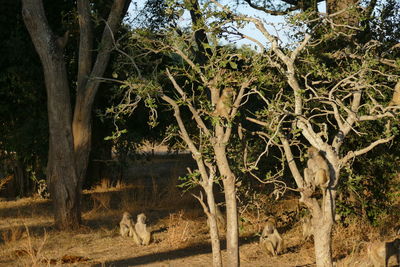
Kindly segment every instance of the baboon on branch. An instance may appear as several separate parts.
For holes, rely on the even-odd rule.
[[[224,89],[223,89],[222,93],[218,101],[217,102],[215,109],[213,113],[214,116],[218,116],[223,117],[227,119],[229,118],[230,112],[233,104],[233,100],[235,92],[234,92],[233,88],[229,87],[228,87]]]
[[[321,189],[324,198],[325,193],[330,181],[330,175],[329,168],[328,164],[326,160],[320,153],[318,149],[312,146],[308,148],[308,156],[309,158],[307,162],[307,168],[304,169],[304,178],[307,185],[312,187],[314,191],[318,185]]]

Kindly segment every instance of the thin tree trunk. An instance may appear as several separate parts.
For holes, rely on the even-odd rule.
[[[208,217],[210,232],[211,244],[212,244],[213,266],[216,267],[221,267],[222,265],[222,261],[219,236],[217,220],[216,207],[212,184],[206,186],[205,190],[207,198],[207,202],[210,212],[211,215],[206,216]]]
[[[333,266],[332,259],[332,231],[334,219],[335,207],[335,197],[336,191],[328,189],[326,195],[321,204],[321,208],[314,202],[315,205],[309,207],[311,211],[313,216],[312,221],[314,232],[314,245],[316,261],[316,266],[321,267],[326,267]]]
[[[17,183],[17,187],[18,195],[21,197],[26,196],[26,192],[25,179],[26,178],[24,170],[23,165],[18,156],[17,154],[16,156],[13,169],[15,179]]]
[[[238,237],[239,239],[238,228],[238,223],[237,208],[236,195],[235,176],[230,169],[228,161],[226,155],[226,149],[224,145],[216,145],[214,148],[215,152],[217,165],[220,173],[223,178],[224,190],[226,204],[227,226],[227,231],[226,235],[227,243],[227,266],[240,266],[239,250]]]
[[[322,215],[322,217],[318,218],[313,217],[314,239],[314,245],[316,260],[316,267],[327,267],[332,266],[332,260],[331,249],[332,237],[331,235],[333,223],[329,219]]]

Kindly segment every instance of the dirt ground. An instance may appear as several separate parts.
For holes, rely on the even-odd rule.
[[[27,198],[14,201],[6,201],[0,202],[0,229],[2,240],[0,244],[0,266],[180,266],[211,266],[212,260],[211,249],[205,217],[196,202],[184,196],[181,200],[177,199],[167,207],[162,204],[156,205],[149,202],[140,207],[127,204],[132,202],[122,198],[117,201],[108,203],[104,206],[97,206],[90,193],[86,192],[84,199],[84,205],[86,210],[83,214],[84,224],[81,229],[71,232],[62,232],[53,228],[53,219],[51,213],[51,204],[49,200]],[[278,227],[285,241],[284,250],[281,255],[273,257],[262,251],[258,244],[258,234],[261,230],[263,219],[258,219],[250,214],[242,214],[240,228],[240,257],[242,266],[314,266],[313,243],[302,241],[300,224],[295,218],[285,226],[282,221],[278,221]],[[152,243],[147,246],[136,246],[132,239],[119,236],[118,223],[124,210],[129,210],[134,216],[145,210],[148,217],[148,225],[152,233]],[[366,262],[361,253],[347,266],[366,266]],[[280,209],[287,211],[279,215],[280,219],[291,214],[284,206],[295,200],[283,201]],[[103,194],[133,196],[133,193],[112,191]],[[338,259],[347,260],[346,255],[335,253]],[[225,258],[225,244],[222,238],[223,255]],[[343,252],[351,254],[351,250]]]
[[[123,210],[102,207],[97,210],[92,209],[85,212],[83,216],[85,224],[80,230],[72,232],[60,232],[52,227],[51,203],[47,200],[27,198],[16,201],[0,202],[0,209],[1,216],[0,227],[3,241],[0,245],[0,266],[32,266],[37,261],[38,266],[61,265],[61,261],[66,262],[75,258],[76,262],[64,266],[210,266],[212,262],[211,251],[205,218],[199,208],[175,210],[153,207],[147,211],[148,221],[152,234],[152,243],[148,246],[136,246],[132,239],[119,236],[118,224]],[[312,244],[298,244],[299,239],[283,233],[286,242],[284,255],[274,257],[268,256],[258,246],[258,237],[251,231],[243,231],[240,240],[240,253],[242,266],[311,266],[313,261],[312,252]],[[298,257],[300,250],[306,251],[307,256]],[[131,213],[137,215],[138,211]],[[225,244],[221,242],[224,249]]]
[[[156,169],[142,163],[141,171],[137,168],[130,171],[136,175],[135,182],[117,183],[103,181],[91,189],[84,191],[82,203],[83,217],[83,226],[78,230],[70,232],[58,231],[53,226],[51,201],[33,197],[10,201],[0,201],[0,266],[178,266],[212,266],[211,247],[206,220],[199,204],[190,194],[179,191],[176,186],[177,174],[183,170],[171,170],[171,179],[161,183],[157,175],[147,176],[140,182],[141,172],[148,173],[149,168]],[[305,242],[302,237],[300,218],[301,211],[296,196],[274,202],[259,199],[262,208],[258,210],[240,208],[240,256],[241,266],[283,266],[315,266],[313,241]],[[365,250],[368,241],[376,239],[378,234],[370,225],[355,222],[347,226],[335,225],[333,240],[333,256],[338,266],[368,266]],[[124,238],[119,235],[119,222],[124,211],[129,211],[134,217],[144,211],[148,219],[147,223],[152,233],[152,242],[147,246],[136,246],[132,238]],[[273,215],[277,218],[278,229],[284,240],[284,251],[278,256],[270,256],[258,246],[259,234],[268,215]],[[221,238],[224,260],[226,256],[225,240]]]

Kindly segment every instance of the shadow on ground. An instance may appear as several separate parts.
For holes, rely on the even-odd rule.
[[[162,252],[153,253],[146,255],[135,257],[117,260],[104,262],[104,263],[92,265],[96,267],[111,266],[122,266],[120,267],[141,265],[154,263],[171,260],[181,259],[203,254],[208,254],[212,253],[210,243],[198,243],[187,247],[179,249]],[[258,237],[243,237],[239,239],[240,245],[251,243],[257,241]],[[226,250],[226,240],[221,240],[221,250]]]

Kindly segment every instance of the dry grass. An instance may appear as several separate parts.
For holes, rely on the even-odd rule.
[[[85,191],[83,202],[83,218],[86,225],[77,231],[69,232],[59,232],[52,227],[51,205],[49,201],[37,199],[23,199],[16,201],[0,202],[0,212],[2,216],[0,223],[1,240],[0,247],[0,266],[50,266],[67,264],[75,266],[100,265],[111,266],[208,266],[212,262],[211,251],[206,219],[199,204],[190,194],[183,194],[176,188],[176,177],[168,178],[167,183],[160,184],[156,178],[149,176],[150,181],[138,183],[118,182],[114,185],[108,181],[102,181],[90,190]],[[314,266],[314,250],[312,242],[303,242],[301,234],[301,225],[298,221],[296,200],[290,199],[274,202],[267,198],[259,200],[259,208],[243,209],[240,215],[241,266]],[[379,231],[364,222],[353,220],[347,228],[339,224],[335,226],[334,239],[334,256],[339,266],[366,266],[364,247],[368,241],[378,239]],[[153,242],[148,246],[137,246],[131,238],[123,238],[119,236],[118,224],[123,211],[128,211],[135,215],[144,211],[148,219],[148,226],[152,232]],[[263,252],[258,245],[258,235],[261,231],[267,218],[272,214],[277,217],[278,226],[285,243],[282,255],[272,257]],[[223,236],[221,244],[225,244]],[[98,205],[94,209],[95,201]]]
[[[46,265],[50,265],[50,262],[44,257],[43,253],[43,249],[47,239],[47,235],[45,231],[42,240],[38,239],[32,239],[29,230],[27,226],[26,229],[27,238],[23,245],[21,249],[18,250],[17,256],[18,256],[21,263],[25,266],[31,266],[33,267]],[[23,257],[25,253],[27,257]]]
[[[204,235],[205,229],[203,223],[197,219],[191,219],[186,216],[185,211],[181,210],[177,212],[170,214],[167,223],[167,230],[164,237],[164,242],[166,242],[169,246],[178,248],[187,246],[194,243],[201,241],[200,236]]]
[[[1,237],[4,243],[9,243],[17,241],[21,239],[22,239],[24,232],[23,228],[19,226],[17,226],[11,225],[9,229],[6,229],[1,232]]]
[[[9,175],[5,177],[0,179],[0,190],[2,190],[5,185],[11,181],[14,177],[13,175]]]
[[[212,261],[211,257],[208,232],[205,216],[198,204],[194,207],[183,209],[172,201],[167,199],[160,200],[169,204],[161,208],[150,208],[143,206],[143,202],[137,201],[129,203],[126,199],[126,208],[134,215],[145,210],[149,220],[149,226],[152,231],[154,241],[149,246],[137,247],[130,238],[121,238],[118,233],[118,225],[122,212],[122,203],[111,205],[109,210],[104,209],[93,212],[89,209],[83,216],[87,226],[78,231],[70,232],[58,232],[50,226],[38,227],[44,219],[51,221],[51,214],[37,218],[35,214],[21,217],[17,220],[8,219],[13,223],[6,225],[0,221],[0,229],[8,230],[10,234],[9,241],[0,244],[0,266],[45,266],[49,264],[69,264],[73,262],[81,264],[97,264],[114,262],[114,266],[125,265],[120,261],[126,261],[132,265],[152,266],[155,262],[169,264],[173,266],[206,266]],[[257,234],[267,215],[263,214],[258,215],[247,211],[242,214],[241,248],[242,266],[284,266],[305,265],[314,263],[313,242],[303,242],[301,238],[301,227],[299,223],[295,223],[291,228],[286,229],[284,223],[280,221],[280,226],[285,243],[283,254],[276,257],[268,256],[259,248]],[[359,263],[361,255],[358,248],[353,251],[354,244],[358,244],[360,240],[372,238],[364,233],[377,232],[370,228],[360,228],[360,222],[354,222],[354,226],[344,228],[338,226],[334,236],[335,250],[335,257],[340,259],[339,263],[354,262],[351,258],[342,257],[352,255]],[[23,211],[34,206],[36,201],[40,204],[39,200],[30,200],[30,206],[23,200],[12,205],[13,210],[20,204],[21,214],[30,214]],[[24,224],[29,225],[29,237],[25,232],[21,235],[19,227]],[[278,201],[273,209],[280,210]],[[125,192],[128,198],[130,191],[122,191],[117,193]],[[119,200],[123,203],[124,197],[119,195]],[[151,204],[151,199],[147,198],[146,203]],[[139,199],[143,199],[141,195],[135,195]],[[172,199],[177,201],[179,194]],[[4,208],[1,202],[0,211]],[[204,252],[197,254],[199,249]],[[188,255],[182,258],[182,253]]]
[[[366,243],[370,240],[375,240],[378,238],[378,234],[377,230],[372,227],[368,222],[363,221],[360,219],[353,219],[348,226],[344,226],[341,224],[336,224],[335,226],[333,238],[335,257],[343,257],[343,255],[351,255],[360,251],[360,249],[364,248]]]

